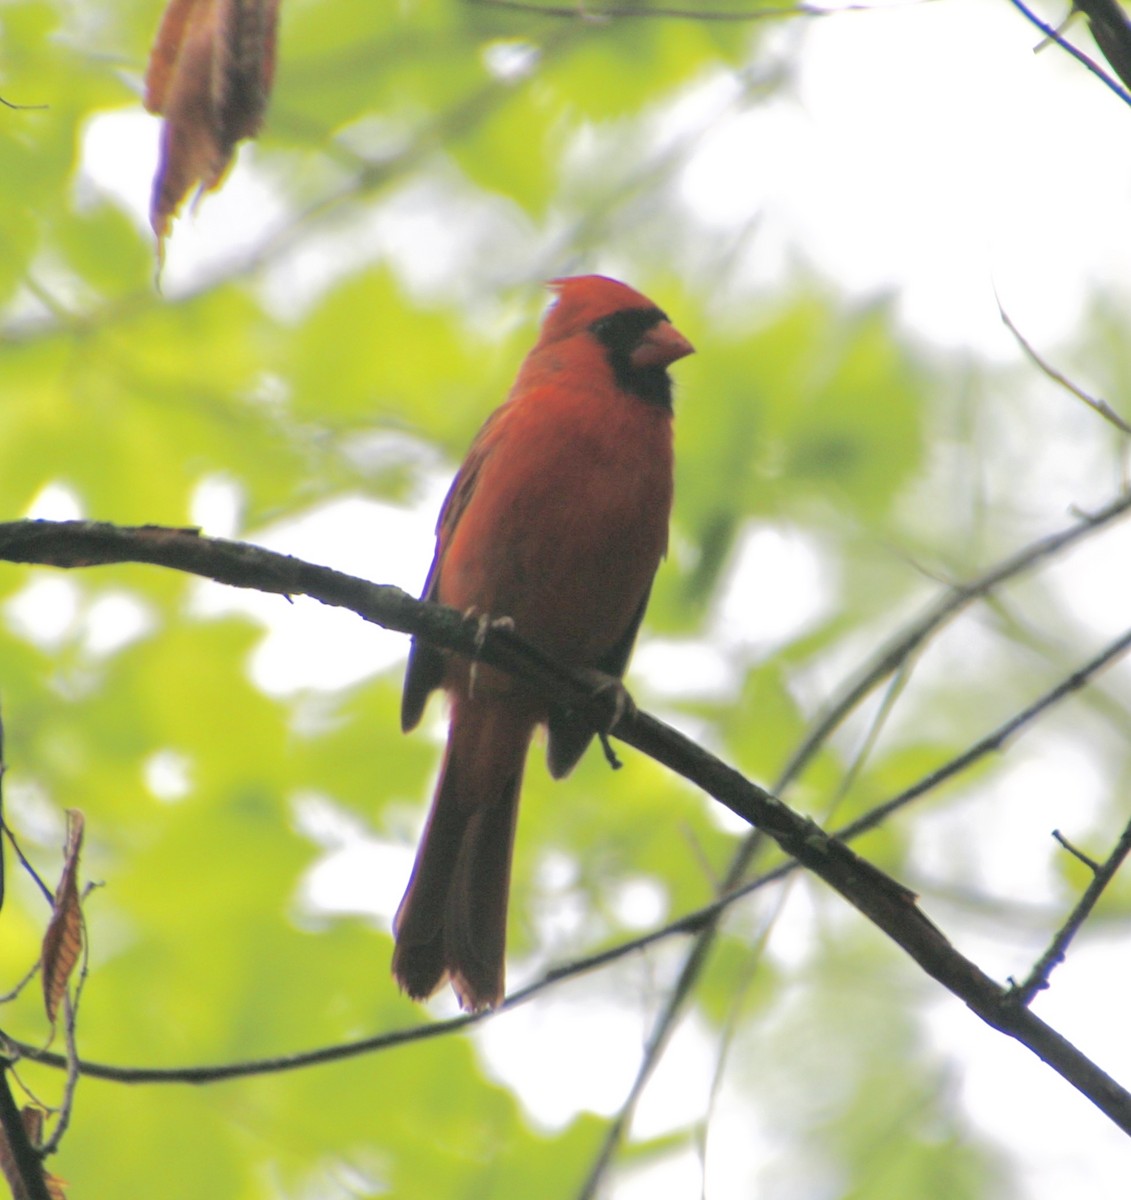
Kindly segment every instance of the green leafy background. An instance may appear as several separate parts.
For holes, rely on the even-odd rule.
[[[423,501],[503,394],[539,319],[541,278],[580,269],[619,273],[660,301],[698,348],[678,374],[678,500],[671,557],[656,581],[635,695],[762,781],[776,777],[826,697],[930,596],[1117,491],[1125,444],[1013,355],[938,348],[908,333],[892,296],[851,297],[818,263],[795,262],[768,288],[677,198],[680,173],[705,127],[672,117],[675,101],[730,73],[743,104],[794,103],[804,20],[768,25],[717,21],[560,19],[450,0],[284,4],[276,90],[263,139],[243,151],[230,189],[257,181],[245,235],[216,266],[194,265],[194,217],[177,224],[162,291],[139,210],[84,175],[84,137],[95,119],[138,112],[138,83],[161,9],[156,0],[0,3],[2,95],[46,110],[0,110],[0,520],[64,510],[118,523],[196,523],[205,483],[234,498],[231,534],[255,539],[333,501],[357,497],[412,509],[427,540]],[[311,912],[303,884],[326,851],[301,820],[312,796],[365,837],[408,853],[436,766],[438,737],[398,733],[399,663],[341,687],[264,691],[250,672],[264,622],[283,606],[209,613],[197,582],[141,566],[57,574],[0,565],[0,668],[8,819],[32,863],[49,881],[58,870],[65,808],[85,812],[90,966],[78,1027],[84,1057],[144,1067],[231,1062],[335,1043],[427,1020],[390,982],[388,915]],[[972,1016],[948,1042],[931,1025],[943,995],[838,901],[798,879],[776,926],[777,891],[743,902],[728,919],[671,1054],[698,1062],[701,1087],[670,1116],[642,1119],[608,1184],[609,1195],[700,1195],[773,1196],[1002,1198],[1027,1193],[1018,1149],[962,1102],[962,1049],[991,1041]],[[524,1078],[509,1079],[489,1034],[450,1036],[313,1069],[200,1087],[83,1082],[55,1170],[80,1197],[567,1197],[577,1195],[628,1076],[608,1058],[612,1038],[637,1054],[686,945],[677,939],[563,988],[515,1032]],[[1052,822],[1101,855],[1116,835],[1128,773],[1128,676],[1119,675],[1036,737],[1091,763],[1084,803],[1043,801],[1031,817],[1009,795],[1011,770],[1044,760],[1026,743],[866,839],[864,852],[916,888],[945,928],[964,930],[987,971],[1023,973],[1084,880],[1047,837]],[[512,980],[617,942],[642,927],[623,897],[642,887],[657,922],[709,901],[743,833],[676,778],[630,753],[615,776],[594,753],[561,785],[533,763],[526,786],[511,916]],[[875,710],[865,710],[825,747],[789,800],[839,825],[943,763],[1073,667],[1104,638],[1052,576],[1012,584],[927,651],[867,756],[857,760]],[[759,603],[791,585],[768,571],[752,586],[743,546],[769,528],[819,564],[821,586],[795,603],[812,618],[778,639],[758,639]],[[1127,375],[1125,299],[1105,292],[1062,350],[1117,401]],[[10,853],[0,964],[11,987],[35,959],[47,908]],[[400,554],[374,508],[331,549],[376,580],[392,579]],[[1059,1099],[1068,1087],[1050,1075],[1033,1084],[1020,1052],[1002,1066],[1002,1091],[1022,1114],[1029,1089]],[[3,1010],[2,1029],[35,1042],[48,1037],[34,985]],[[580,1101],[556,1123],[537,1116],[567,1060]],[[1129,890],[1117,883],[1102,912],[1108,939],[1126,937]],[[155,793],[151,765],[163,753],[185,767],[174,799]],[[60,1096],[59,1073],[22,1064],[19,1077],[47,1103]],[[378,635],[359,620],[333,653],[365,659]],[[132,632],[107,644],[98,634],[115,610],[133,614]],[[1031,864],[1019,886],[999,855]],[[1088,1028],[1087,997],[1067,1033]],[[1101,1115],[1080,1120],[1105,1145]],[[657,1095],[682,1091],[661,1069]]]

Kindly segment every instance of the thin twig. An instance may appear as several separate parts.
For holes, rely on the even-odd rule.
[[[1029,1005],[1040,991],[1047,989],[1052,971],[1064,961],[1069,945],[1094,908],[1103,892],[1131,851],[1131,821],[1123,831],[1114,849],[1102,865],[1097,864],[1092,879],[1067,919],[1053,938],[1047,950],[1035,964],[1027,979],[1011,991],[1011,1000],[1020,1005]]]
[[[82,926],[81,949],[81,962],[73,996],[69,988],[64,992],[65,1030],[65,1060],[66,1078],[53,1133],[44,1145],[43,1152],[45,1156],[55,1153],[70,1122],[74,1106],[74,1100],[79,1080],[83,1072],[77,1043],[77,1021],[82,995],[89,972],[89,940],[84,907],[80,911]],[[84,902],[94,888],[94,884],[88,884],[83,893]]]
[[[172,295],[162,295],[147,285],[92,310],[67,311],[65,305],[49,305],[68,314],[63,319],[34,316],[0,326],[0,343],[22,344],[77,331],[87,338],[94,332],[133,320],[159,308],[167,312],[171,307],[185,306],[235,281],[255,276],[320,227],[322,223],[350,203],[397,182],[448,143],[469,136],[515,95],[521,84],[513,80],[492,79],[471,88],[415,131],[412,140],[395,154],[374,159],[351,155],[356,167],[347,181],[296,211],[243,254],[229,256],[215,271],[202,273],[192,284]],[[588,34],[583,26],[569,26],[544,39],[539,47],[540,63],[551,61]],[[338,156],[347,152],[338,142],[332,148]]]
[[[943,626],[951,621],[973,602],[989,595],[1004,583],[1026,572],[1131,512],[1131,494],[1130,490],[1092,514],[1085,514],[1080,521],[1052,534],[1034,541],[973,580],[951,586],[915,621],[878,652],[856,677],[845,685],[838,699],[833,702],[805,737],[783,770],[782,780],[792,782],[809,763],[820,748],[862,700],[903,664]]]
[[[82,1060],[82,1074],[128,1084],[204,1084],[322,1065],[458,1032],[471,1024],[494,1018],[492,1013],[478,1013],[376,1035],[372,1037],[291,1054],[227,1064],[166,1068],[130,1067]],[[599,968],[674,935],[696,932],[738,899],[794,873],[798,864],[789,862],[705,907],[630,941],[550,970],[540,979],[512,993],[496,1012],[500,1015],[530,1001],[546,989]],[[863,817],[840,830],[838,836],[846,841],[874,827],[883,817],[919,798],[998,748],[1006,738],[1018,736],[1023,726],[1015,717],[944,766]],[[3,1037],[9,1053],[60,1068],[68,1068],[68,1057],[12,1038]],[[1121,647],[1115,644],[1070,677],[1078,688],[1088,673],[1095,674],[1128,647],[1126,637]],[[1024,710],[1027,723],[1075,689],[1060,684]]]
[[[1058,702],[1088,685],[1097,674],[1131,651],[1131,629],[1111,642],[1087,662],[967,750],[892,799],[875,807],[865,815],[846,826],[835,835],[839,838],[854,837],[877,826],[893,812],[969,768],[974,762],[990,753],[999,751],[1037,717]]]
[[[761,962],[765,948],[775,924],[783,911],[791,890],[788,884],[778,891],[773,909],[765,920],[749,955],[749,964],[743,979],[737,983],[720,1030],[718,1051],[698,1145],[701,1162],[701,1200],[706,1200],[706,1173],[707,1139],[711,1117],[720,1095],[726,1065],[749,987]],[[867,729],[864,737],[842,777],[830,802],[822,807],[822,824],[828,823],[857,780],[910,677],[909,660],[895,672]],[[735,900],[739,892],[731,892],[726,900]]]
[[[850,11],[873,11],[879,6],[872,4],[849,4],[826,8],[802,3],[778,7],[773,6],[743,10],[700,10],[687,8],[649,5],[608,5],[588,6],[583,3],[572,5],[545,5],[518,0],[466,0],[470,4],[555,18],[562,18],[595,23],[613,19],[663,19],[737,23],[798,16],[823,17]]]
[[[0,995],[0,1004],[8,1003],[17,998],[28,984],[33,980],[40,970],[41,963],[38,957],[22,978],[7,992]]]
[[[833,832],[838,841],[849,842],[879,826],[885,819],[973,767],[985,757],[1000,750],[1045,712],[1088,684],[1101,672],[1131,650],[1131,631],[1126,632],[1022,710],[968,748],[898,794]],[[733,902],[795,873],[800,864],[791,860],[739,886],[761,833],[755,829],[736,854],[718,900],[683,919],[700,921],[701,928],[680,972],[679,995],[685,997],[700,970],[717,933],[721,916]],[[655,1053],[662,1049],[679,1014],[681,1005],[668,1003],[656,1019],[637,1074],[623,1104],[609,1125],[578,1200],[593,1198],[655,1065]]]
[[[740,1019],[744,1011],[749,991],[762,964],[771,932],[786,904],[790,891],[788,885],[778,891],[773,907],[757,932],[740,978],[736,982],[719,1029],[717,1051],[710,1084],[696,1143],[700,1164],[700,1200],[708,1200],[707,1180],[708,1140],[712,1121],[720,1101],[727,1063],[740,1027]]]
[[[1074,845],[1058,830],[1054,829],[1051,836],[1071,855],[1088,868],[1093,875],[1097,874],[1101,869],[1101,865],[1095,860]]]
[[[816,874],[905,951],[928,974],[961,999],[986,1023],[1021,1042],[1085,1095],[1120,1128],[1131,1134],[1131,1095],[1031,1011],[1008,1003],[1008,991],[957,952],[919,908],[912,892],[694,742],[644,712],[626,713],[613,732],[616,736],[687,779],[749,823],[758,826],[788,854]],[[77,567],[113,562],[148,562],[267,592],[308,595],[324,603],[349,608],[365,619],[420,636],[444,648],[471,655],[518,676],[549,700],[599,723],[606,706],[588,682],[563,669],[508,630],[491,627],[484,639],[479,622],[447,609],[414,600],[398,589],[379,585],[246,544],[200,537],[190,530],[144,527],[125,529],[100,523],[26,521],[0,524],[0,559]]]
[[[124,1083],[207,1083],[301,1068],[370,1053],[456,1031],[473,1022],[491,1018],[486,1012],[379,1035],[349,1043],[234,1064],[165,1068],[122,1067],[83,1060],[82,1074]],[[848,842],[878,826],[886,817],[931,793],[1000,748],[1005,740],[1016,737],[1037,717],[1076,690],[1127,651],[1129,635],[1110,646],[1003,725],[997,727],[963,752],[887,801],[834,832],[837,839]],[[524,1003],[547,988],[594,971],[672,937],[698,933],[730,906],[750,895],[797,872],[798,864],[790,860],[703,906],[657,928],[593,954],[550,968],[541,978],[510,994],[498,1013]],[[67,1057],[6,1036],[2,1040],[19,1056],[57,1067],[68,1067]]]
[[[9,101],[0,95],[0,105],[2,105],[10,110],[19,111],[33,111],[46,110],[50,107],[46,104],[20,104]]]
[[[1042,715],[1060,702],[1092,683],[1098,675],[1131,651],[1131,630],[1110,643],[1083,665],[1049,689],[1019,712],[952,758],[888,800],[876,805],[846,825],[834,829],[833,834],[838,840],[849,842],[880,826],[887,818],[961,775],[1020,735]],[[795,872],[797,863],[787,862],[742,886],[731,896],[711,907],[722,909],[726,902],[740,897]],[[706,918],[710,913],[700,910]]]
[[[1092,396],[1042,358],[1017,327],[1004,308],[999,298],[995,296],[1002,321],[1032,362],[1049,378],[1080,400],[1126,435],[1131,435],[1131,425],[1115,411],[1107,401],[1101,398]]]
[[[891,676],[874,717],[870,722],[862,743],[858,748],[838,786],[833,802],[822,810],[822,821],[826,824],[834,818],[837,807],[854,785],[877,742],[898,699],[905,689],[910,678],[912,661],[910,657],[903,661]],[[784,791],[784,785],[779,785],[775,790]]]
[[[856,679],[849,682],[801,742],[775,782],[775,792],[781,794],[796,780],[839,726],[888,677],[906,669],[913,656],[941,628],[977,599],[990,595],[999,585],[1048,559],[1131,509],[1131,493],[1108,505],[1083,524],[1077,524],[1030,544],[974,581],[949,588],[925,613],[878,654]],[[630,1122],[631,1116],[688,995],[709,956],[729,894],[743,895],[794,870],[796,863],[788,863],[744,887],[742,883],[764,837],[757,828],[746,837],[734,855],[719,890],[720,900],[706,914],[694,946],[688,951],[672,996],[656,1017],[638,1071],[616,1116],[610,1121],[578,1198],[584,1200],[594,1195]],[[850,827],[853,837],[875,826],[889,814],[968,766],[1001,743],[996,739],[971,749],[949,773],[944,765],[932,778],[872,811]],[[1048,705],[1031,706],[1030,719]]]
[[[4,823],[0,823],[0,840],[5,837],[11,845],[20,865],[36,885],[50,906],[53,902],[53,894],[51,889],[41,877],[23,851],[11,827]]]
[[[73,1111],[75,1092],[82,1073],[76,1038],[77,1013],[78,1009],[77,996],[73,999],[69,988],[64,992],[65,1036],[65,1079],[62,1096],[57,1111],[57,1117],[51,1137],[44,1143],[43,1154],[47,1156],[56,1152],[69,1125]]]
[[[733,899],[749,892],[740,885],[765,838],[757,827],[744,840],[732,858],[724,880],[718,888],[719,900],[705,920],[681,967],[677,981],[655,1019],[633,1081],[616,1114],[606,1127],[604,1135],[576,1200],[594,1200],[630,1123],[641,1098],[710,954],[719,931],[722,916]],[[853,767],[858,768],[872,744],[872,739],[884,721],[899,689],[898,685],[889,690]],[[834,810],[856,774],[851,766],[829,808]],[[790,780],[788,769],[775,784],[775,792],[781,793]],[[777,911],[781,909],[785,898],[779,897]],[[906,659],[899,670],[906,668]]]

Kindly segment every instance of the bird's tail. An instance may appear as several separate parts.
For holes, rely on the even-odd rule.
[[[427,998],[449,977],[462,1007],[470,1012],[496,1006],[503,999],[506,920],[512,850],[523,769],[536,718],[513,700],[457,697],[453,701],[448,744],[438,784],[409,884],[393,922],[396,945],[391,969],[400,987],[414,999]]]

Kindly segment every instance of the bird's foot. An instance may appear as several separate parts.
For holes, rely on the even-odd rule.
[[[630,718],[638,711],[634,701],[620,678],[590,668],[581,670],[576,673],[591,687],[593,699],[600,699],[606,710],[597,728],[597,734],[607,761],[614,770],[623,765],[610,744],[609,736],[626,717]]]
[[[465,618],[474,618],[477,622],[477,630],[474,641],[474,653],[469,670],[468,683],[468,693],[469,699],[474,693],[478,663],[478,657],[481,653],[489,633],[495,630],[514,632],[515,626],[514,619],[508,616],[492,617],[486,613],[480,613],[474,607],[464,613]]]

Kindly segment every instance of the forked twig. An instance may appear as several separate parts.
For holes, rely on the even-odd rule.
[[[1009,992],[959,953],[919,908],[909,890],[696,743],[641,711],[627,715],[614,730],[616,736],[678,773],[778,843],[785,852],[823,880],[896,943],[930,976],[944,985],[985,1022],[1025,1045],[1100,1108],[1120,1128],[1131,1133],[1131,1095],[1067,1040],[1024,1007],[1009,1003]],[[121,528],[100,523],[26,521],[0,524],[0,559],[84,568],[108,562],[149,562],[241,586],[285,595],[304,594],[328,604],[348,608],[370,621],[411,633],[462,654],[478,653],[486,662],[517,675],[546,698],[600,723],[606,708],[592,696],[592,683],[563,669],[509,631],[492,629],[481,647],[477,647],[478,625],[456,612],[420,602],[400,591],[246,544],[199,537],[195,531],[155,527]],[[384,1037],[383,1045],[437,1034],[410,1031]],[[1084,674],[1078,671],[1063,688],[1082,687]],[[346,1057],[349,1049],[335,1046],[328,1057]],[[1029,562],[1042,556],[1031,550]],[[1072,539],[1061,534],[1061,546]]]
[[[1093,878],[1064,923],[1054,936],[1048,948],[1035,964],[1025,981],[1012,989],[1010,998],[1020,1005],[1029,1005],[1040,991],[1047,989],[1052,972],[1064,961],[1068,947],[1124,861],[1131,852],[1131,821],[1123,831],[1114,849],[1102,864],[1097,864],[1073,849],[1073,854],[1093,867]],[[1054,834],[1065,845],[1062,838]]]

